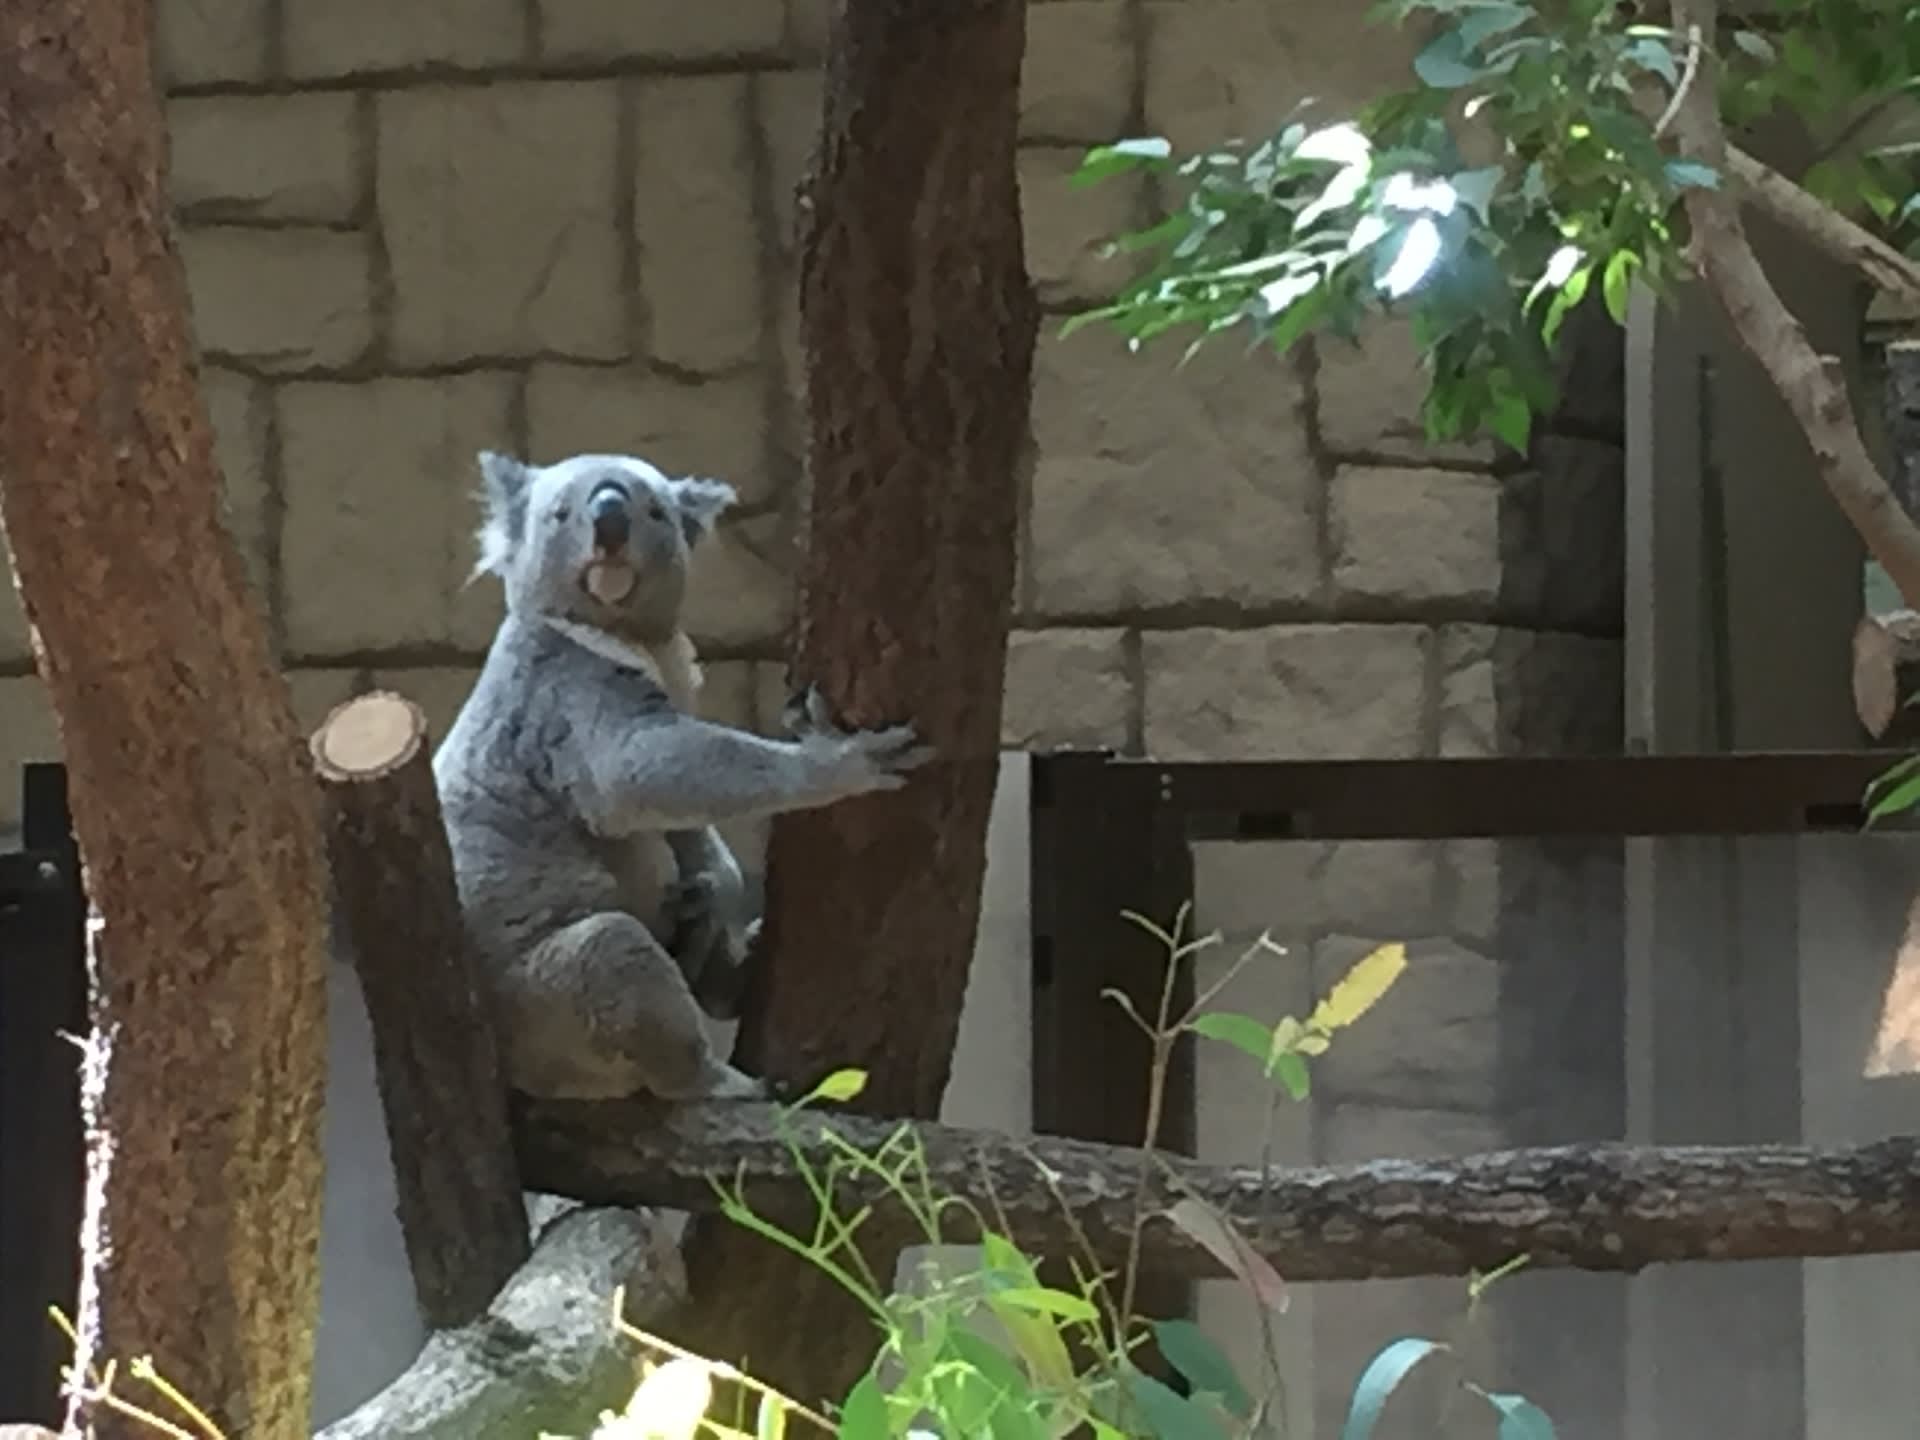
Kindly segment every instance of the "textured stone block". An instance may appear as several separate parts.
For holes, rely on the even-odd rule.
[[[1453,1157],[1500,1149],[1506,1142],[1504,1130],[1493,1115],[1430,1108],[1344,1103],[1328,1106],[1322,1127],[1324,1163],[1335,1165],[1357,1164],[1380,1159]]]
[[[223,478],[227,520],[263,609],[271,608],[269,554],[272,542],[270,495],[266,472],[266,456],[270,407],[264,387],[237,373],[203,366],[200,379],[215,434],[216,456]]]
[[[819,63],[826,51],[833,0],[787,0],[787,44],[792,57],[803,63]]]
[[[267,77],[270,9],[262,0],[157,0],[154,11],[155,41],[159,72],[167,86],[260,81]]]
[[[282,388],[278,398],[286,500],[282,547],[283,611],[290,650],[301,656],[348,654],[406,645],[454,644],[477,652],[489,641],[499,613],[498,583],[486,579],[466,587],[474,562],[476,451],[507,446],[513,381],[505,375],[477,374],[443,379],[386,379],[360,384],[296,384]]]
[[[1317,411],[1322,440],[1329,452],[1342,459],[1422,462],[1436,460],[1487,465],[1495,459],[1495,442],[1482,436],[1438,444],[1427,441],[1421,413],[1430,380],[1405,322],[1376,320],[1363,327],[1356,342],[1324,337],[1316,341],[1319,362],[1316,379]]]
[[[1442,887],[1446,900],[1446,930],[1467,940],[1492,938],[1499,924],[1503,883],[1503,863],[1508,859],[1507,842],[1488,839],[1454,839],[1441,843]],[[1523,849],[1529,842],[1515,842]]]
[[[772,647],[784,633],[790,621],[793,602],[790,547],[780,528],[780,517],[772,515],[722,524],[695,555],[685,606],[685,627],[699,648],[731,650]]]
[[[170,136],[170,186],[172,202],[192,218],[269,220],[344,223],[354,220],[364,197],[355,121],[356,97],[338,92],[301,95],[191,98],[172,101],[167,110]]]
[[[538,364],[531,370],[526,403],[530,446],[536,463],[552,463],[573,453],[607,452],[639,455],[671,474],[709,474],[733,484],[745,505],[765,500],[771,492],[766,452],[765,381],[758,373],[700,381],[678,381],[640,369]]]
[[[1336,931],[1383,933],[1432,928],[1438,873],[1432,847],[1421,841],[1226,841],[1195,846],[1195,871],[1204,873],[1209,903],[1204,923],[1248,938],[1273,925],[1294,934]]]
[[[392,3],[388,0],[284,0],[283,32],[286,69],[294,79],[320,79],[352,74],[415,70],[423,68],[481,69],[514,63],[526,56],[527,24],[520,0],[435,0],[431,3]]]
[[[1111,748],[1122,751],[1129,746],[1134,689],[1126,653],[1124,630],[1058,630],[1017,632],[1010,637],[1001,732],[1003,746],[1027,750]]]
[[[616,194],[617,95],[611,81],[410,90],[384,94],[379,99],[379,212],[391,260],[394,311],[391,344],[397,362],[420,366],[487,358],[553,355],[602,360],[624,357],[629,351]]]
[[[1478,756],[1526,753],[1617,753],[1624,725],[1620,641],[1463,623],[1443,627],[1440,637],[1441,699],[1439,743],[1443,756]]]
[[[763,325],[761,278],[763,247],[755,200],[756,187],[745,76],[664,77],[641,83],[637,101],[638,156],[635,177],[634,226],[653,358],[700,373],[725,370],[757,360]]]
[[[774,247],[785,258],[797,252],[796,212],[797,190],[805,178],[822,126],[824,80],[818,69],[759,74],[753,78],[755,111],[760,129],[760,142],[768,161],[767,213],[771,216]]]
[[[178,241],[191,298],[194,325],[201,350],[271,372],[345,368],[360,359],[372,342],[371,253],[364,236],[325,230],[214,227],[184,229]]]
[[[1427,469],[1349,466],[1338,469],[1332,482],[1330,514],[1334,552],[1333,577],[1338,597],[1407,608],[1438,603],[1489,610],[1501,591],[1501,480],[1482,473]]]
[[[1181,349],[1176,343],[1129,355],[1122,339],[1090,329],[1065,340],[1043,334],[1036,369],[1034,416],[1040,457],[1034,482],[1032,521],[1033,605],[1043,615],[1083,617],[1169,609],[1207,601],[1257,607],[1313,597],[1322,584],[1316,515],[1323,485],[1308,446],[1295,375],[1285,364],[1227,341],[1203,350],[1183,371],[1174,369]]]
[[[447,736],[479,676],[478,666],[430,666],[372,671],[367,689],[388,689],[401,694],[421,707],[428,724],[430,741],[436,747]]]
[[[20,820],[19,766],[31,762],[56,762],[64,758],[54,715],[43,686],[36,676],[0,678],[0,833],[16,828]]]
[[[1341,1101],[1358,1100],[1416,1109],[1437,1107],[1489,1111],[1498,1104],[1500,967],[1496,960],[1451,942],[1411,940],[1402,931],[1371,939],[1339,934],[1320,943],[1313,958],[1316,991],[1324,995],[1361,957],[1386,940],[1408,941],[1408,965],[1387,995],[1358,1023],[1341,1034],[1315,1067],[1318,1093]]]
[[[353,696],[369,688],[361,671],[348,667],[300,667],[285,671],[297,726],[304,737],[315,732],[333,709]]]
[[[1028,267],[1042,304],[1060,306],[1109,298],[1140,271],[1137,259],[1123,256],[1103,257],[1100,250],[1111,241],[1148,224],[1144,178],[1119,175],[1090,188],[1074,188],[1068,181],[1083,155],[1081,150],[1026,148],[1019,153],[1019,178]]]
[[[1265,0],[1146,0],[1145,86],[1147,133],[1169,136],[1179,149],[1214,145],[1232,138],[1266,138],[1283,127],[1296,103],[1311,96],[1318,102],[1310,116],[1328,123],[1345,117],[1355,107],[1411,82],[1407,30],[1367,23],[1364,5],[1277,5]]]
[[[1413,625],[1298,625],[1246,630],[1202,628],[1145,634],[1145,742],[1148,755],[1166,759],[1319,759],[1349,757],[1405,757],[1428,753],[1424,721],[1429,631]]]
[[[550,61],[583,61],[602,64],[614,58],[635,57],[672,60],[763,59],[778,55],[784,47],[786,25],[785,0],[706,0],[700,4],[683,0],[537,0],[541,57]]]
[[[1059,0],[1030,6],[1027,18],[1027,43],[1021,85],[1021,133],[1026,139],[1092,145],[1123,138],[1127,134],[1138,61],[1130,7],[1110,0]]]
[[[705,720],[751,731],[755,725],[757,666],[754,662],[741,660],[702,661],[703,677],[697,713]]]

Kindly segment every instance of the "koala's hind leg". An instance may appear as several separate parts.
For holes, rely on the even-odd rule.
[[[722,1060],[713,1049],[681,969],[638,920],[622,912],[605,912],[575,922],[534,945],[502,979],[499,994],[508,1046],[509,1083],[524,1093],[546,1098],[615,1098],[643,1091],[668,1099],[761,1097],[767,1087]]]

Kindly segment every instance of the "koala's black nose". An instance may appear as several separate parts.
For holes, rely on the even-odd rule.
[[[624,487],[613,481],[604,481],[590,492],[587,508],[592,522],[596,546],[605,552],[624,549],[631,534],[631,518],[629,510],[629,497]]]

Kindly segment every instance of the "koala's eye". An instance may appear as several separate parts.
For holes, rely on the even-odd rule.
[[[571,511],[568,506],[562,505],[555,508],[551,513],[551,519],[557,523],[565,523],[570,519]]]
[[[649,517],[656,522],[663,522],[667,519],[665,509],[658,500],[651,500],[648,505],[647,509]]]

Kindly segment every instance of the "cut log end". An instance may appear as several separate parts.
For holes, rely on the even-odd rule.
[[[416,756],[426,741],[427,723],[418,705],[399,694],[387,691],[376,691],[353,698],[335,707],[312,736],[309,747],[321,778],[341,784],[381,779],[396,772]]]

